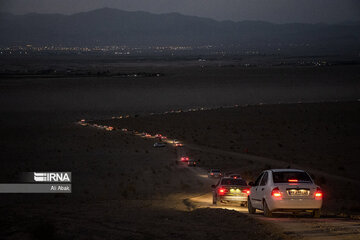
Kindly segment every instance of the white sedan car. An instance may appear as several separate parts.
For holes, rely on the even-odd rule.
[[[254,183],[248,183],[251,187],[248,199],[248,211],[252,214],[256,212],[256,209],[263,210],[266,217],[271,217],[273,212],[280,212],[284,211],[291,212],[309,211],[312,212],[313,217],[320,217],[320,211],[322,204],[323,194],[319,186],[317,186],[309,175],[305,171],[294,169],[272,169],[270,170],[263,171]]]

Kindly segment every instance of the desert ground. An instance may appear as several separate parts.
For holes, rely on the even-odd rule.
[[[359,137],[360,133],[360,102],[336,102],[332,103],[308,103],[247,106],[239,106],[232,108],[209,110],[204,110],[176,113],[159,114],[133,118],[115,119],[104,121],[96,121],[97,124],[114,126],[118,129],[125,128],[152,134],[160,133],[170,137],[185,141],[192,157],[199,161],[204,169],[218,168],[228,171],[239,172],[249,180],[253,181],[262,170],[274,168],[300,168],[308,170],[315,180],[319,184],[326,190],[328,199],[325,209],[334,210],[338,212],[360,212],[360,206],[358,202],[360,195],[350,190],[359,186],[360,182],[358,172],[359,166],[358,157],[360,153]],[[251,158],[252,155],[264,157],[260,160]]]
[[[221,239],[237,239],[240,234],[246,239],[285,239],[280,230],[276,230],[270,225],[251,218],[236,211],[201,209],[190,211],[190,207],[184,203],[185,199],[207,191],[212,183],[207,179],[197,177],[188,168],[178,167],[175,162],[177,156],[173,149],[154,149],[150,140],[142,139],[132,135],[107,132],[94,128],[85,128],[73,122],[60,126],[42,125],[20,126],[16,125],[2,130],[2,136],[10,136],[2,139],[3,153],[7,157],[6,162],[2,160],[1,169],[8,169],[2,173],[2,177],[11,177],[19,172],[37,169],[48,171],[55,169],[59,171],[73,171],[72,194],[5,194],[1,199],[1,239],[178,239],[206,239],[210,237]],[[21,152],[17,149],[22,145]]]
[[[352,65],[342,65],[330,67],[275,67],[267,66],[248,68],[230,61],[223,65],[216,61],[202,65],[196,60],[168,63],[127,63],[110,60],[102,61],[100,69],[109,69],[110,74],[97,76],[98,61],[76,64],[68,59],[45,61],[35,60],[31,63],[18,60],[5,61],[1,59],[1,69],[17,68],[26,69],[30,74],[18,73],[5,75],[0,81],[0,143],[2,154],[0,165],[2,183],[22,172],[33,171],[72,171],[72,194],[2,194],[0,200],[0,239],[195,239],[261,239],[359,239],[359,194],[356,190],[359,185],[357,156],[359,152],[359,67]],[[210,185],[214,182],[206,177],[206,171],[213,167],[239,172],[249,181],[264,169],[274,167],[300,167],[308,170],[326,193],[322,218],[314,220],[304,216],[281,215],[271,219],[262,218],[261,213],[252,216],[246,215],[246,209],[235,206],[222,206],[214,208],[209,202]],[[153,148],[154,139],[143,138],[131,132],[122,132],[121,127],[140,132],[159,133],[184,141],[187,154],[200,161],[200,166],[194,169],[176,164],[178,151],[170,145],[161,149]],[[38,75],[38,69],[68,69],[70,64],[84,72],[93,67],[95,72],[84,76],[50,76],[45,73]],[[90,125],[94,124],[111,125],[116,129],[110,132]],[[185,112],[187,108],[212,108],[208,110]],[[138,77],[132,74],[142,72],[152,74]],[[86,119],[87,127],[77,124],[82,119]],[[128,114],[129,118],[113,119]],[[181,109],[180,113],[164,113]],[[111,73],[121,73],[119,78]]]

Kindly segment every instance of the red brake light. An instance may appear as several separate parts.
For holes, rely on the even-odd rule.
[[[226,189],[224,188],[220,188],[218,191],[219,195],[224,195],[226,193]]]
[[[235,176],[232,178],[237,179],[237,177]]]
[[[315,195],[315,199],[322,199],[323,195],[323,194],[320,188],[318,187],[314,195]]]
[[[243,189],[242,192],[247,194],[248,196],[250,193],[250,189]]]
[[[298,180],[296,179],[288,179],[288,182],[298,182]]]
[[[271,193],[271,195],[275,198],[281,198],[282,196],[282,195],[278,187],[277,187],[273,189]]]
[[[214,175],[214,173],[211,173],[211,175]]]
[[[320,192],[316,192],[315,195],[317,197],[322,197],[322,193]]]

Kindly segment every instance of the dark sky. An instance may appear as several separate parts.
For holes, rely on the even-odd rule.
[[[298,22],[319,23],[317,22],[332,23],[347,21],[360,21],[360,0],[0,0],[0,10],[20,14],[32,12],[47,13],[63,13],[68,14],[96,9],[104,7],[118,8],[118,9],[134,11],[141,10],[156,13],[178,12],[184,14],[211,18],[219,20],[232,20],[236,21],[247,20],[261,20],[279,23]]]

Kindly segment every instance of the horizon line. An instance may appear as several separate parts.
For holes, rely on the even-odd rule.
[[[16,16],[23,16],[35,14],[40,15],[53,15],[72,16],[80,14],[89,13],[101,10],[107,10],[105,9],[113,10],[121,12],[136,13],[143,13],[153,15],[168,15],[175,14],[180,15],[186,17],[190,17],[209,20],[217,22],[229,22],[236,23],[251,22],[268,23],[276,25],[298,24],[315,25],[347,25],[351,24],[360,25],[360,21],[350,20],[333,23],[327,22],[307,23],[309,22],[292,22],[280,23],[264,20],[242,20],[238,21],[230,20],[219,20],[209,17],[205,17],[193,15],[189,15],[178,12],[155,13],[147,11],[139,10],[125,10],[117,8],[104,7],[102,8],[98,8],[90,10],[73,13],[65,14],[67,13],[44,12],[29,12],[20,14],[7,11],[0,11],[0,15],[5,13]]]

